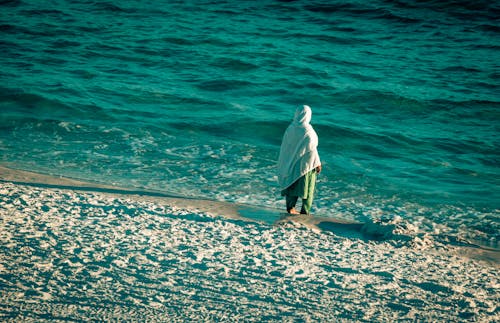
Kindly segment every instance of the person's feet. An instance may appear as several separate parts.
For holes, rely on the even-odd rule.
[[[300,214],[298,211],[293,208],[287,211],[289,212],[287,213],[292,214]]]

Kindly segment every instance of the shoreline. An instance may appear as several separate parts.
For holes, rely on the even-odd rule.
[[[380,223],[363,223],[337,218],[329,218],[314,216],[290,215],[278,209],[258,207],[247,205],[174,195],[174,194],[141,189],[124,188],[95,182],[88,182],[70,178],[14,169],[4,165],[0,165],[0,183],[12,183],[16,185],[24,185],[42,188],[71,190],[77,192],[89,192],[100,193],[147,201],[164,203],[177,206],[195,212],[200,212],[229,219],[264,223],[268,225],[283,225],[290,224],[329,234],[333,234],[343,237],[368,241],[372,240],[381,242],[393,238],[403,238],[403,240],[411,240],[415,238],[420,241],[422,237],[429,239],[429,235],[412,236],[416,232],[404,232],[401,236],[401,229],[394,234],[386,229],[394,229],[391,222],[388,227]],[[459,241],[452,242],[446,241],[447,245],[458,255],[481,261],[500,268],[500,250],[493,248],[476,244]],[[429,245],[433,242],[423,241],[422,244]]]

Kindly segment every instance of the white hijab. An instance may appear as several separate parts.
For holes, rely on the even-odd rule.
[[[298,179],[321,164],[317,149],[318,143],[318,136],[310,124],[312,113],[310,106],[305,105],[296,109],[293,122],[287,128],[282,141],[278,163],[278,179],[281,190],[286,189]]]

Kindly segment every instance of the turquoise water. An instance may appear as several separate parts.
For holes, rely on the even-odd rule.
[[[246,2],[178,1],[161,4],[144,1],[51,1],[0,1],[0,161],[13,167],[130,187],[137,187],[189,196],[283,208],[276,181],[275,168],[281,137],[298,104],[309,104],[313,110],[313,123],[320,140],[319,152],[325,168],[319,179],[315,214],[362,220],[386,215],[399,216],[432,232],[448,232],[498,245],[500,224],[499,215],[500,99],[499,92],[500,64],[498,58],[500,6],[494,2],[438,1],[266,1]]]

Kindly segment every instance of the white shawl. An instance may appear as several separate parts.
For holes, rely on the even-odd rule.
[[[281,190],[286,189],[298,179],[310,171],[321,165],[319,155],[317,150],[318,142],[318,136],[310,124],[312,112],[309,106],[305,105],[296,109],[293,122],[287,128],[282,141],[278,163],[278,179]]]

